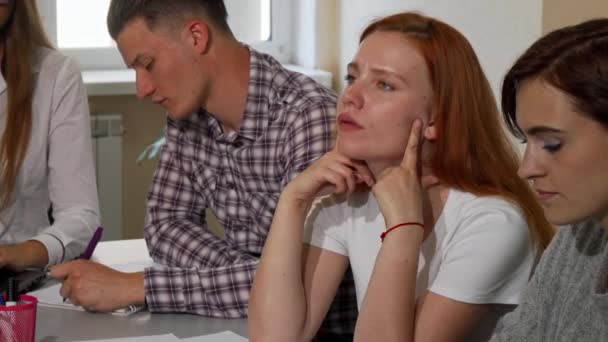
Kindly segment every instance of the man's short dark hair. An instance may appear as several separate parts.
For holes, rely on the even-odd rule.
[[[151,31],[162,25],[175,26],[189,18],[196,17],[201,17],[205,19],[214,27],[224,32],[231,32],[227,22],[227,11],[223,0],[112,0],[109,9],[107,19],[108,32],[115,41],[128,22],[141,17]]]

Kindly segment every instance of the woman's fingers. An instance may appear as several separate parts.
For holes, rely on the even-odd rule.
[[[420,119],[416,119],[413,123],[411,129],[407,145],[404,154],[402,161],[401,166],[407,169],[413,170],[417,170],[418,156],[419,149],[420,143],[420,138],[422,123]]]
[[[315,197],[331,194],[345,193],[349,195],[355,191],[358,183],[366,183],[369,187],[373,186],[375,182],[372,174],[365,162],[354,161],[340,154],[333,149],[312,165],[293,181],[293,186],[291,188],[301,199],[311,200]]]
[[[356,179],[354,173],[352,169],[346,165],[339,163],[335,163],[327,166],[327,171],[332,173],[333,182],[336,186],[335,193],[346,193],[350,194],[355,190],[356,184]]]
[[[340,163],[349,167],[354,173],[356,183],[363,182],[367,184],[368,186],[372,187],[375,182],[373,174],[364,161],[354,160],[341,155],[336,152],[336,160]]]
[[[374,176],[373,175],[371,171],[368,167],[366,163],[362,161],[355,161],[352,163],[355,170],[355,174],[360,180],[362,182],[368,185],[370,188],[374,186],[375,182]]]

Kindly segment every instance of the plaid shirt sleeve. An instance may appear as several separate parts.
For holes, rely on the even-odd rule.
[[[145,237],[152,257],[155,261],[170,267],[146,269],[144,284],[147,304],[151,312],[185,312],[214,317],[229,318],[246,317],[250,291],[259,257],[235,249],[232,245],[211,233],[206,226],[203,208],[207,207],[203,197],[198,195],[180,160],[175,138],[170,126],[167,131],[167,142],[161,153],[148,197]],[[330,148],[333,117],[333,105],[328,104],[311,107],[288,128],[288,141],[284,150],[285,176],[282,182],[283,186]]]
[[[203,197],[197,195],[191,182],[181,166],[176,153],[176,142],[169,132],[173,128],[169,127],[165,146],[163,147],[148,196],[145,236],[151,256],[155,262],[170,266],[166,268],[146,269],[144,281],[146,300],[149,310],[153,312],[186,312],[215,317],[225,317],[229,318],[246,317],[247,311],[248,294],[258,260],[256,257],[236,250],[208,230],[204,214],[205,202]]]
[[[306,115],[298,115],[298,117],[290,128],[287,143],[287,148],[285,153],[286,165],[285,174],[281,184],[283,188],[294,178],[311,164],[322,156],[333,147],[332,134],[334,127],[333,123],[335,115],[335,111],[334,106],[330,107],[326,104],[320,104],[314,108],[310,108]]]

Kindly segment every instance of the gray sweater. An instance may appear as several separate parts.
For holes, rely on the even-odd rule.
[[[526,290],[518,308],[503,318],[498,327],[498,332],[490,341],[497,342],[515,341],[578,342],[589,342],[608,341],[608,232],[592,221],[561,229],[543,255],[535,273]]]

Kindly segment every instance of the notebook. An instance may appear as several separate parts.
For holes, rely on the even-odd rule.
[[[48,287],[46,287],[29,293],[27,294],[37,298],[39,305],[43,306],[52,307],[75,310],[86,311],[80,306],[75,305],[67,301],[63,302],[63,299],[59,293],[61,284],[56,284]],[[131,305],[131,306],[113,311],[112,314],[117,315],[128,315],[142,310],[145,306],[139,306]]]
[[[35,285],[42,281],[46,276],[46,272],[42,270],[28,270],[21,272],[16,272],[6,269],[0,269],[0,294],[5,294],[7,289],[8,279],[13,277],[17,282],[18,293],[24,293],[28,291]]]

